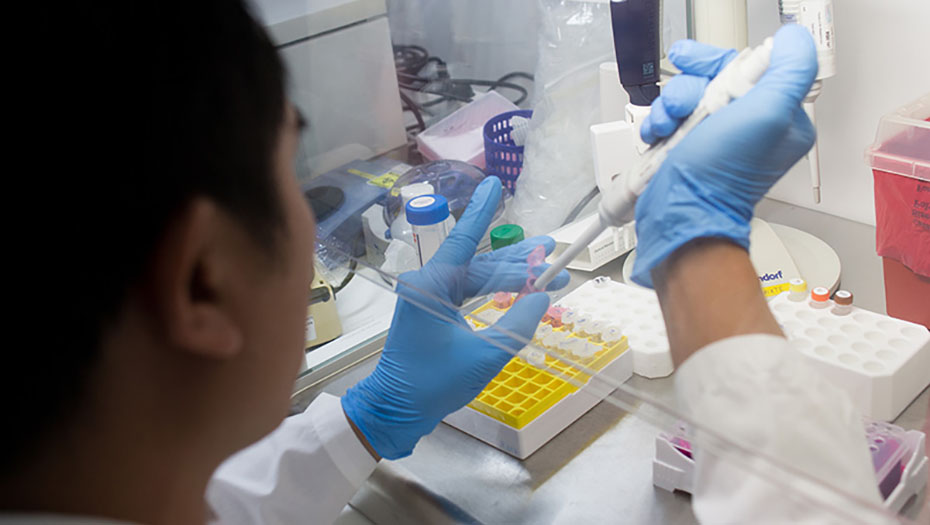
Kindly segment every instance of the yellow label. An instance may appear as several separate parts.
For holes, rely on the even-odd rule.
[[[370,184],[381,187],[387,189],[392,188],[395,183],[400,176],[401,175],[391,172],[389,172],[373,179],[369,180],[368,184]]]
[[[771,297],[779,294],[790,289],[790,284],[788,283],[781,284],[764,287],[762,289],[765,297]]]
[[[367,179],[369,184],[387,189],[391,189],[400,175],[392,172],[388,172],[382,175],[378,176],[352,168],[347,170],[350,173]]]

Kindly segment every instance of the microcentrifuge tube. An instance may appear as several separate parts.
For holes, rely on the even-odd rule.
[[[527,355],[527,361],[529,364],[538,368],[545,368],[545,354],[542,350],[535,348],[531,348]]]
[[[576,315],[573,325],[572,332],[573,332],[584,337],[587,337],[586,329],[588,329],[588,325],[592,318],[589,313],[580,310],[576,310]]]
[[[585,349],[584,358],[590,358],[595,356],[593,355],[599,352],[604,348],[600,345],[589,341],[585,345]]]
[[[493,297],[493,303],[496,308],[503,309],[509,308],[513,302],[513,297],[510,293],[506,292],[496,292]]]
[[[560,348],[560,344],[564,341],[567,336],[565,332],[558,331],[554,331],[544,336],[543,341],[543,346],[550,349],[557,350]]]
[[[561,317],[562,324],[566,326],[568,329],[572,329],[573,326],[577,319],[579,314],[579,310],[573,309],[568,309],[564,311]]]
[[[611,325],[606,327],[606,329],[601,332],[601,338],[604,343],[608,345],[612,345],[620,342],[623,336],[623,332],[619,325]]]
[[[829,289],[822,287],[816,287],[811,292],[809,304],[812,308],[821,309],[829,307]]]
[[[559,348],[567,353],[580,358],[580,354],[584,351],[586,341],[578,338],[568,338]]]
[[[800,278],[794,278],[789,281],[789,294],[788,299],[792,301],[799,302],[804,301],[807,296],[807,285],[805,280]]]
[[[588,337],[597,342],[601,342],[602,340],[601,334],[607,325],[606,321],[599,319],[593,319],[588,323],[586,331]]]
[[[844,290],[838,290],[834,296],[834,307],[831,311],[833,314],[842,316],[847,315],[852,311],[853,295],[851,292]]]
[[[539,324],[535,333],[534,337],[540,340],[547,335],[551,334],[554,331],[551,325],[544,323]]]

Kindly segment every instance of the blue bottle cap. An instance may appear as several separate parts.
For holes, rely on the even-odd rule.
[[[405,212],[407,220],[411,225],[417,225],[422,226],[435,224],[444,221],[450,214],[447,199],[441,195],[432,194],[430,195],[423,195],[413,198],[407,203]]]

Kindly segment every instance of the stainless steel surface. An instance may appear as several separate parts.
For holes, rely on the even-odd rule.
[[[643,418],[602,402],[523,462],[442,423],[419,443],[413,456],[394,462],[384,461],[351,502],[344,519],[381,524],[418,523],[566,523],[695,524],[688,495],[671,494],[652,485],[652,461],[655,435],[661,430]],[[843,264],[842,286],[855,292],[858,306],[885,313],[880,259],[874,253],[874,227],[772,201],[763,201],[756,213],[766,220],[799,228],[819,237],[835,248]],[[370,372],[376,364],[376,355],[304,391],[295,398],[295,408],[304,407],[322,390],[339,396],[350,386]],[[910,430],[924,426],[930,394],[926,389],[895,422]],[[635,376],[628,382],[633,388],[662,400],[673,399],[672,378],[650,380]],[[607,275],[620,280],[622,258],[593,273],[574,272],[569,289],[596,275]]]

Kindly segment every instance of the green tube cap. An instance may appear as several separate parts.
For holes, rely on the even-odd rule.
[[[511,224],[504,224],[493,229],[490,233],[490,238],[492,250],[494,250],[517,243],[524,240],[524,231],[519,225]]]

